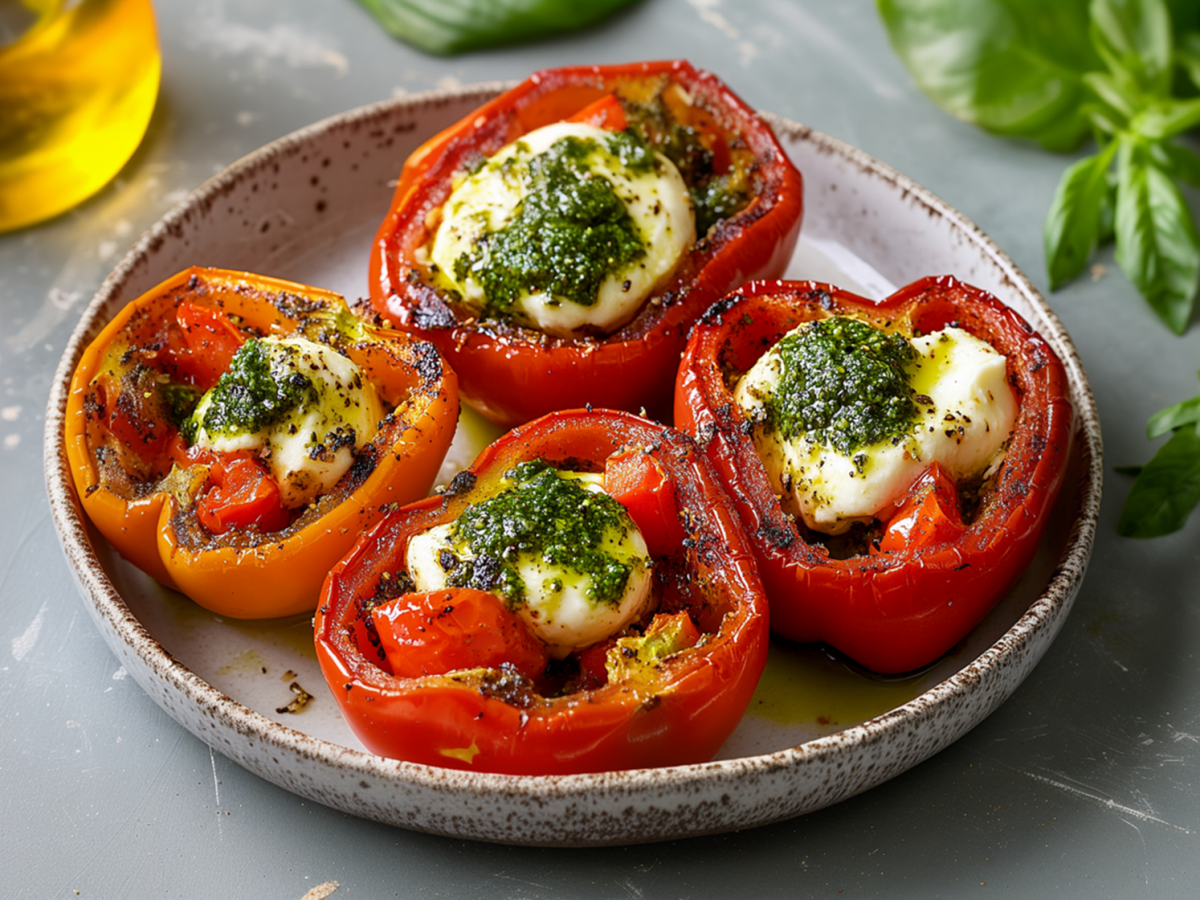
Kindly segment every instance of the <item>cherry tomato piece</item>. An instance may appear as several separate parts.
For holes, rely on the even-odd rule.
[[[935,462],[914,484],[905,502],[888,523],[878,547],[878,552],[889,553],[907,550],[914,551],[923,546],[957,540],[965,530],[959,507],[959,494],[954,481],[939,463]]]
[[[213,534],[223,534],[232,529],[245,529],[255,525],[263,532],[277,531],[289,523],[291,515],[282,504],[278,485],[259,461],[246,457],[237,457],[221,461],[210,469],[211,488],[196,500],[196,513],[202,525]]]
[[[622,131],[629,125],[621,104],[615,94],[610,93],[585,107],[567,119],[568,122],[582,123],[613,131]]]
[[[196,303],[182,302],[176,310],[176,319],[180,327],[187,355],[177,358],[177,365],[194,376],[195,383],[206,388],[211,387],[229,367],[233,357],[244,341],[244,337],[222,311]]]
[[[681,546],[687,534],[680,520],[680,509],[670,477],[659,460],[642,448],[630,448],[608,457],[605,464],[605,490],[626,508],[646,539],[651,553],[660,554],[672,552]]]
[[[548,660],[545,647],[532,633],[522,619],[493,594],[471,589],[408,594],[372,609],[375,626],[393,675],[412,678],[471,669],[509,667],[531,680],[540,676]]]

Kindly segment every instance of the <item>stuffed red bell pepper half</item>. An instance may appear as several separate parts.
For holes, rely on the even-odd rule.
[[[926,278],[877,303],[813,282],[757,282],[727,297],[708,312],[690,338],[677,379],[676,424],[697,436],[731,496],[756,552],[771,606],[772,630],[787,639],[827,643],[873,671],[897,674],[930,664],[966,635],[1013,585],[1032,559],[1061,483],[1073,429],[1065,372],[1054,351],[1019,315],[985,292],[949,278]]]
[[[768,641],[766,602],[751,551],[739,522],[702,454],[687,435],[626,413],[571,411],[552,414],[514,430],[487,448],[443,493],[389,514],[329,575],[316,616],[316,650],[323,672],[346,720],[366,747],[379,755],[436,766],[519,774],[565,774],[695,763],[710,760],[741,720],[765,663]]]
[[[779,277],[791,257],[801,224],[802,181],[766,123],[717,78],[682,61],[556,69],[539,72],[425,143],[407,160],[371,253],[370,288],[374,308],[399,327],[435,342],[460,377],[464,400],[494,421],[508,427],[551,411],[590,405],[669,416],[674,375],[692,321],[723,295],[749,279]]]

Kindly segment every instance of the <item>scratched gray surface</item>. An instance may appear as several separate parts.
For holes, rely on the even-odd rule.
[[[57,545],[43,490],[40,458],[43,411],[53,367],[83,306],[128,245],[192,187],[258,145],[327,115],[401,92],[526,74],[544,66],[682,56],[721,74],[747,101],[854,143],[921,182],[982,225],[1044,289],[1040,223],[1066,159],[989,137],[945,117],[919,94],[890,51],[870,0],[647,0],[602,28],[575,38],[449,60],[427,58],[385,37],[352,0],[163,0],[157,4],[165,59],[163,90],[149,139],[115,183],[82,207],[47,225],[0,239],[0,472],[5,502],[0,529],[0,896],[15,898],[197,898],[299,900],[337,888],[334,899],[403,897],[520,898],[729,897],[753,890],[770,897],[908,897],[1011,896],[1195,898],[1200,875],[1200,516],[1180,535],[1143,544],[1116,537],[1115,522],[1128,485],[1111,467],[1149,457],[1142,426],[1151,411],[1196,393],[1200,325],[1180,340],[1165,333],[1106,257],[1107,276],[1083,280],[1050,298],[1082,352],[1105,424],[1107,496],[1091,570],[1066,629],[1033,676],[993,717],[949,750],[886,785],[831,809],[753,832],[655,846],[587,851],[514,849],[413,834],[344,816],[274,788],[211,752],[158,709],[119,668],[87,617]]]

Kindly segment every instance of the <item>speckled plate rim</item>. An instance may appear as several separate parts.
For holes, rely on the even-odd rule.
[[[328,132],[389,120],[401,108],[411,112],[456,103],[480,104],[509,85],[490,82],[447,91],[434,91],[362,107],[324,120],[265,145],[203,184],[140,239],[99,289],[71,337],[53,380],[45,428],[44,461],[52,516],[73,575],[93,617],[113,651],[147,693],[174,718],[215,749],[268,780],[305,797],[348,812],[408,828],[466,838],[536,845],[600,845],[645,842],[753,827],[818,809],[882,783],[945,747],[979,723],[1014,691],[1055,638],[1081,585],[1094,540],[1103,481],[1100,422],[1082,364],[1062,324],[1019,268],[970,220],[912,180],[855,147],[791,121],[767,115],[776,132],[842,158],[867,176],[881,179],[940,219],[996,266],[1041,318],[1032,323],[1056,348],[1066,367],[1076,410],[1080,460],[1078,512],[1048,585],[1016,623],[973,662],[915,699],[858,726],[769,754],[673,768],[548,777],[506,776],[448,770],[389,760],[313,737],[265,718],[218,690],[171,656],[129,609],[101,565],[70,482],[62,438],[67,386],[82,351],[111,315],[110,299],[163,243],[181,234],[193,216],[202,215],[244,178]]]

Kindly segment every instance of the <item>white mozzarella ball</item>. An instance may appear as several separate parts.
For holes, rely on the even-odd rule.
[[[269,359],[271,378],[278,383],[296,374],[308,379],[314,391],[281,421],[253,431],[236,433],[199,427],[195,444],[219,452],[251,451],[260,453],[280,488],[282,503],[290,509],[305,505],[331,489],[349,469],[356,453],[374,437],[385,411],[377,392],[356,364],[328,346],[299,337],[267,337],[261,341]],[[203,424],[214,394],[210,389],[198,403],[192,420]]]
[[[958,481],[979,476],[999,459],[1016,420],[1018,402],[1007,379],[1005,357],[983,341],[958,328],[951,327],[911,341],[919,356],[905,367],[920,411],[910,431],[897,441],[885,441],[863,449],[859,461],[803,434],[789,441],[759,425],[754,432],[756,446],[786,511],[802,519],[810,528],[829,534],[845,533],[855,523],[888,517],[904,500],[913,483],[936,460]],[[782,363],[778,355],[769,351],[739,380],[733,395],[750,422],[763,420],[763,407],[779,383]]]
[[[440,277],[472,307],[482,312],[486,301],[483,287],[468,273],[462,280],[455,276],[455,262],[492,233],[503,229],[518,213],[526,193],[525,175],[532,159],[563,138],[573,137],[596,142],[596,149],[588,155],[587,166],[592,176],[607,179],[631,216],[645,249],[645,255],[605,277],[594,305],[584,305],[546,293],[523,292],[511,309],[516,320],[554,336],[568,337],[587,326],[607,332],[614,330],[632,318],[648,295],[671,275],[683,254],[696,242],[695,219],[689,191],[675,165],[656,152],[657,171],[634,171],[606,146],[611,132],[583,123],[560,122],[535,130],[497,152],[482,168],[461,182],[447,201],[426,258],[438,267]]]
[[[525,598],[513,607],[533,632],[547,646],[551,657],[562,659],[572,652],[592,645],[620,631],[647,612],[653,602],[652,573],[647,545],[640,531],[630,519],[627,527],[615,533],[611,528],[605,532],[598,548],[618,561],[632,566],[623,594],[614,602],[597,601],[589,596],[592,580],[590,576],[546,561],[534,553],[520,553],[514,562],[514,568],[525,586]],[[460,560],[472,560],[474,556],[469,546],[454,540],[455,523],[446,523],[410,538],[406,555],[407,570],[418,591],[440,590],[448,586],[448,574],[442,563],[442,553],[448,552]],[[578,479],[588,491],[603,492],[603,476],[582,473],[559,472],[560,476]]]

